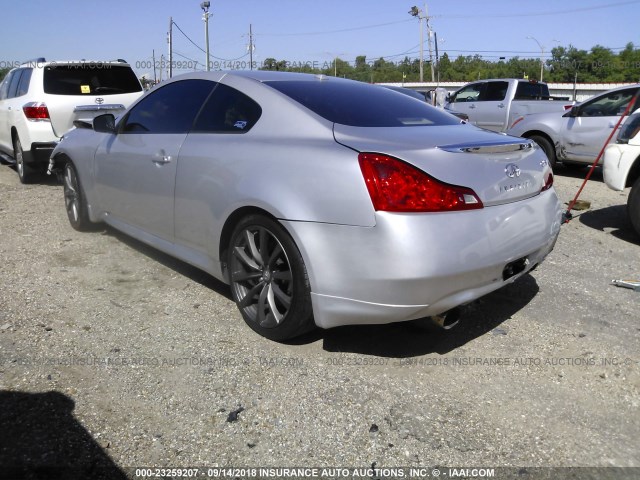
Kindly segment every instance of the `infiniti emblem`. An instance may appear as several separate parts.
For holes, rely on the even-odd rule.
[[[99,105],[102,105],[104,103],[104,99],[100,97],[99,97],[95,99],[95,103]]]
[[[513,164],[508,164],[505,168],[505,172],[508,177],[511,178],[519,177],[521,175],[521,171],[519,167],[517,165]]]

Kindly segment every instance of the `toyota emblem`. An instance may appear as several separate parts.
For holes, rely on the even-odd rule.
[[[95,99],[95,103],[99,105],[102,105],[104,103],[104,99],[100,97],[98,97]]]
[[[520,176],[521,175],[521,171],[519,167],[517,165],[513,164],[508,164],[505,168],[505,172],[508,177],[511,178],[515,178]]]

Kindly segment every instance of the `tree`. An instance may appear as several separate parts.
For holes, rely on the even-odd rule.
[[[610,49],[597,44],[590,51],[580,50],[571,45],[567,47],[559,46],[551,50],[551,58],[545,62],[545,70],[544,79],[549,82],[562,82],[571,83],[576,79],[580,82],[640,82],[640,50],[629,42],[624,49],[617,54]],[[348,61],[339,58],[321,63],[298,64],[267,57],[260,69],[267,70],[292,71],[341,76],[366,82],[414,82],[419,80],[419,60],[407,57],[398,62],[393,62],[381,57],[373,62],[368,62],[365,55],[356,56],[353,66]],[[443,82],[462,81],[466,82],[490,78],[522,78],[539,79],[540,71],[540,59],[513,57],[507,61],[501,60],[495,62],[484,59],[481,55],[459,56],[452,60],[446,52],[441,55],[438,66],[438,79]],[[430,68],[428,60],[424,65],[424,71],[428,72]]]

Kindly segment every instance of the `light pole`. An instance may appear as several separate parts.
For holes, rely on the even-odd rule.
[[[426,6],[424,11],[416,6],[411,7],[409,14],[419,19],[420,35],[420,82],[424,82],[423,75],[424,51],[423,28],[422,21],[426,20],[428,35],[429,52],[431,68],[431,81],[435,82],[435,70],[432,51],[432,32],[429,23],[429,18],[430,18],[426,12]]]
[[[335,54],[331,52],[322,52],[326,55],[328,55],[332,57],[333,58],[334,68],[334,77],[337,77],[337,61],[341,55],[347,55],[347,53],[339,53]]]
[[[423,60],[424,62],[423,55],[423,25],[422,27],[423,16],[421,15],[422,11],[416,6],[413,6],[408,13],[413,16],[419,18],[420,38],[420,49],[419,72],[419,81],[423,83]]]
[[[205,34],[206,56],[206,71],[210,71],[210,67],[209,40],[209,17],[212,15],[209,13],[210,1],[204,1],[199,5],[203,11],[203,18],[205,25]]]
[[[535,41],[537,43],[541,50],[540,63],[541,63],[540,78],[540,82],[544,81],[543,80],[544,64],[543,56],[544,58],[544,49],[545,47],[534,37],[530,35],[525,38],[530,39],[531,39]]]

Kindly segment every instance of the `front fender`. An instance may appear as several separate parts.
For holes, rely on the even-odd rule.
[[[636,146],[625,144],[609,144],[605,150],[603,165],[603,175],[605,183],[609,188],[618,191],[622,191],[627,186],[630,172],[634,169],[636,165],[640,165],[640,146]]]

